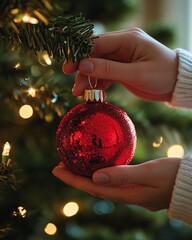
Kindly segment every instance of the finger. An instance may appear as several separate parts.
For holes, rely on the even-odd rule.
[[[141,188],[134,187],[132,184],[131,186],[126,188],[113,186],[107,186],[99,185],[95,183],[89,178],[84,177],[77,175],[74,174],[68,170],[64,167],[60,166],[57,166],[53,171],[54,176],[55,176],[65,183],[73,187],[78,189],[89,193],[96,196],[115,201],[120,202],[135,203],[138,195],[138,191]]]
[[[123,31],[118,31],[120,32],[110,32],[99,35],[98,37],[94,39],[94,45],[90,54],[92,56],[93,54],[97,54],[97,55],[101,54],[105,54],[109,53],[114,52],[121,46],[122,38],[121,34],[122,36]]]
[[[119,32],[107,33],[99,36],[99,38],[95,38],[94,42],[94,46],[91,52],[92,55],[95,52],[108,53],[116,51],[119,47],[121,43],[121,34],[125,31],[119,31]],[[71,74],[78,70],[78,64],[70,59],[69,60],[64,62],[62,68],[63,72],[67,74]]]
[[[119,81],[123,84],[136,95],[143,98],[148,100],[161,101],[169,101],[172,95],[171,92],[166,93],[165,91],[161,93],[159,89],[153,80],[154,75],[151,71],[151,64],[148,62],[143,62],[125,63],[117,62],[109,60],[96,58],[88,58],[81,61],[79,67],[79,71],[83,74],[102,79],[114,81]],[[150,82],[151,84],[147,84]]]
[[[63,166],[58,166],[54,168],[52,172],[54,176],[58,178],[65,183],[79,189],[87,192],[91,192],[92,189],[94,184],[91,180],[91,179],[77,175],[74,174],[65,167]]]
[[[127,166],[127,165],[111,167],[102,169],[99,170],[94,173],[92,178],[95,183],[103,184],[108,185],[118,185],[135,184],[139,184],[154,187],[156,186],[156,182],[154,181],[155,177],[153,173],[153,164],[145,163],[144,164],[136,165],[131,165]],[[153,181],[150,180],[153,179]]]
[[[122,41],[124,41],[125,37],[128,38],[127,41],[128,43],[129,38],[132,38],[133,34],[130,33],[136,32],[140,31],[139,32],[144,34],[146,33],[142,30],[138,28],[129,28],[131,29],[127,29],[118,31],[109,32],[101,34],[97,37],[94,40],[94,45],[90,54],[91,56],[95,54],[97,55],[108,54],[117,51],[121,46],[122,48]]]
[[[72,92],[74,96],[82,96],[84,92],[84,90],[89,88],[88,77],[85,75],[78,72],[75,78],[75,82],[73,88],[72,87]]]
[[[65,167],[61,166],[58,166],[54,168],[52,172],[54,176],[58,178],[65,183],[80,190],[90,193],[97,196],[109,198],[114,198],[114,191],[110,191],[111,187],[101,186],[97,184],[96,184],[89,178],[74,174]]]
[[[75,61],[74,63],[70,58],[68,61],[64,62],[62,67],[62,71],[67,74],[71,74],[78,70],[78,65]]]
[[[129,82],[130,84],[137,85],[136,80],[141,80],[144,69],[145,64],[140,64],[140,62],[130,63],[126,63],[118,62],[110,60],[98,58],[88,58],[81,60],[79,67],[79,71],[83,74],[102,79],[110,80],[115,81],[119,81],[126,84]]]

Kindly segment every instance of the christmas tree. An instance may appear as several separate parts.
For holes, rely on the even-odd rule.
[[[70,109],[83,100],[72,96],[71,91],[74,81],[74,75],[68,77],[62,73],[61,68],[63,61],[70,59],[77,62],[82,58],[87,57],[93,45],[94,33],[94,23],[99,21],[110,28],[112,21],[116,22],[135,11],[135,6],[132,1],[97,1],[83,0],[63,1],[35,0],[31,1],[19,0],[1,0],[0,5],[0,105],[0,144],[2,148],[2,159],[0,165],[0,239],[19,240],[48,239],[101,239],[105,240],[132,239],[138,240],[167,239],[191,239],[192,231],[182,223],[168,219],[164,211],[153,213],[139,207],[121,204],[97,198],[70,187],[56,179],[51,172],[53,168],[59,161],[55,144],[55,133],[62,116]],[[139,140],[133,162],[135,164],[168,154],[172,151],[180,150],[180,156],[192,145],[190,127],[192,116],[190,110],[180,110],[171,108],[163,103],[154,103],[142,101],[124,90],[122,86],[114,84],[109,90],[107,100],[117,105],[125,110],[134,122]],[[150,33],[164,44],[168,44],[172,34],[168,31],[160,28],[158,32],[154,31]],[[121,103],[122,96],[127,100]]]

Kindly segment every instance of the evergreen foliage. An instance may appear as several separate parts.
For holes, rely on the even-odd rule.
[[[62,73],[62,62],[71,59],[78,62],[82,57],[87,57],[93,45],[94,31],[93,21],[101,21],[107,23],[118,20],[124,14],[132,14],[136,8],[132,0],[109,1],[75,0],[35,0],[31,1],[21,0],[0,0],[0,147],[8,140],[12,146],[9,158],[0,164],[0,239],[9,240],[60,239],[79,240],[84,239],[113,240],[192,240],[192,230],[180,222],[168,219],[165,212],[152,213],[140,207],[116,203],[92,196],[66,185],[54,177],[51,172],[54,166],[58,164],[59,159],[56,152],[55,141],[55,132],[63,114],[82,100],[71,95],[71,89],[74,83],[74,75],[67,76]],[[122,86],[115,84],[108,91],[107,101],[114,103],[126,111],[135,124],[138,137],[138,142],[136,151],[132,164],[140,163],[158,157],[164,157],[169,146],[176,144],[182,145],[187,153],[191,144],[191,127],[192,113],[188,110],[172,109],[163,103],[156,103],[144,102],[128,93]],[[79,212],[70,218],[63,215],[62,210],[63,206],[70,201],[76,201],[80,208]],[[20,116],[19,111],[23,105],[30,105],[34,111],[32,117],[25,119]],[[164,31],[163,35],[155,31],[153,36],[168,42],[174,36],[168,31]],[[54,223],[58,231],[53,235],[48,235],[44,229],[48,223]],[[92,14],[99,11],[98,15]]]

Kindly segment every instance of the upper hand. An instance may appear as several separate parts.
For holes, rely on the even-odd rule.
[[[179,158],[161,158],[159,159],[153,160],[137,165],[127,165],[104,168],[97,171],[93,174],[92,179],[76,175],[66,169],[64,165],[59,165],[53,170],[53,174],[65,183],[70,185],[76,188],[97,196],[114,201],[137,205],[144,207],[150,210],[155,211],[168,208],[170,203],[171,197],[176,176],[181,159]]]
[[[177,79],[177,62],[176,53],[151,37],[140,29],[136,28],[103,34],[94,40],[94,46],[89,58],[81,60],[79,65],[70,61],[63,64],[63,71],[68,74],[72,73],[77,70],[79,70],[79,72],[76,76],[75,84],[73,90],[73,94],[77,96],[83,94],[84,90],[89,86],[87,78],[87,75],[98,78],[98,88],[102,88],[104,91],[113,81],[118,81],[124,85],[129,90],[136,95],[144,99],[149,100],[169,101],[171,99],[173,90]]]

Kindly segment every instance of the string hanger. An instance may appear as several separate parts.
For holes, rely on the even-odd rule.
[[[94,79],[95,81],[93,85],[91,79],[91,78],[89,75],[88,78],[89,85],[91,89],[95,89],[97,86],[98,81],[96,77]],[[90,58],[90,55],[88,55],[88,58]]]

